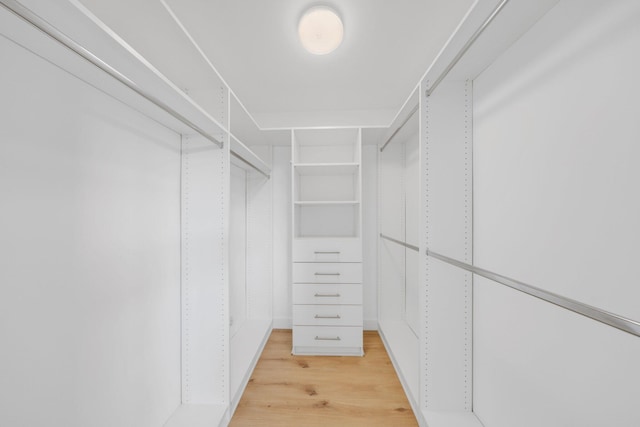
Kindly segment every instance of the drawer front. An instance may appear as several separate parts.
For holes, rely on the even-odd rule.
[[[362,306],[348,305],[293,305],[293,325],[302,326],[315,326],[319,325],[332,326],[363,326],[363,321]]]
[[[293,304],[331,305],[347,304],[360,305],[362,302],[362,285],[358,284],[341,284],[337,285],[331,284],[293,284]]]
[[[306,238],[304,239],[294,239],[292,248],[293,252],[293,259],[294,263],[299,262],[362,262],[362,248],[361,239],[357,238]]]
[[[294,326],[293,331],[293,343],[294,347],[362,347],[363,338],[362,327],[342,327],[320,326]]]
[[[293,263],[293,283],[362,283],[362,263]]]

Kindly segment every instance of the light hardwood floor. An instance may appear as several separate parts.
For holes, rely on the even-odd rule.
[[[230,424],[231,427],[297,426],[418,426],[415,417],[378,333],[368,330],[364,335],[365,357],[291,356],[292,335],[290,330],[273,330]]]

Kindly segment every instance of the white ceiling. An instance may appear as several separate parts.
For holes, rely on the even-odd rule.
[[[323,2],[338,11],[344,21],[345,37],[341,46],[329,55],[317,56],[307,53],[297,40],[297,21],[307,8],[319,3],[311,0],[164,0],[261,127],[319,126],[334,125],[387,125],[409,95],[474,1],[468,0],[338,0]],[[153,43],[153,38],[141,36],[148,29],[155,29],[157,48],[151,50],[158,54],[179,59],[183,53],[175,49],[180,45],[161,38],[175,33],[177,27],[163,32],[157,29],[173,21],[159,0],[83,0],[84,4],[117,31],[121,28],[124,39],[136,39],[147,44]]]

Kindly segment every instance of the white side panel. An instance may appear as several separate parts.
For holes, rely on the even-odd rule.
[[[419,151],[419,130],[417,118],[417,113],[405,126],[408,136],[403,140],[404,148],[404,176],[405,198],[405,241],[410,244],[417,246],[419,245],[419,220],[420,216],[419,195],[420,174]]]
[[[470,263],[472,262],[471,227],[472,223],[471,206],[471,124],[469,110],[471,84],[463,81],[444,81],[428,99],[422,92],[422,127],[423,149],[421,154],[423,163],[422,192],[424,223],[421,247]],[[422,374],[421,405],[430,411],[471,412],[471,394],[472,278],[470,274],[431,258],[422,259],[422,326],[421,349]]]
[[[272,210],[272,192],[273,178],[269,179],[256,171],[250,170],[247,177],[247,261],[248,317],[252,319],[265,319],[272,320],[273,306],[272,302],[273,288],[273,264],[276,256],[273,250],[274,228]]]
[[[378,312],[377,285],[378,229],[378,194],[377,181],[378,167],[377,163],[378,157],[378,150],[375,145],[361,146],[362,156],[361,172],[362,176],[362,199],[361,203],[363,255],[362,259],[363,273],[363,312],[365,329],[377,329]]]
[[[243,245],[243,251],[232,251],[230,256],[240,258],[229,262],[232,267],[234,264],[243,265],[245,282],[239,283],[231,282],[231,293],[243,298],[241,307],[244,311],[245,318],[241,325],[236,325],[236,318],[233,312],[234,322],[231,326],[233,331],[237,328],[230,341],[230,389],[231,393],[230,416],[234,412],[271,331],[272,323],[272,263],[271,180],[250,167],[239,174],[236,192],[232,181],[232,208],[234,207],[233,198],[237,197],[242,199],[245,203],[237,203],[237,208],[244,210],[231,213],[232,234],[234,229],[233,223],[237,221],[238,232],[233,235],[231,243],[232,250],[237,245]],[[235,291],[233,287],[242,285],[244,292]],[[235,305],[232,299],[232,310]]]
[[[404,144],[396,141],[387,146],[379,155],[379,199],[378,203],[379,227],[380,233],[402,241],[405,235],[405,199],[404,176]],[[378,315],[381,322],[389,320],[397,321],[404,320],[405,292],[405,248],[385,239],[379,239],[378,257],[379,311]]]
[[[562,1],[474,82],[475,158],[475,261],[478,266],[639,321],[640,288],[637,284],[637,271],[640,206],[638,197],[640,138],[638,111],[640,63],[640,4],[636,1]],[[476,293],[475,370],[474,408],[486,426],[563,426],[640,425],[640,413],[637,409],[640,349],[639,339],[483,280]]]
[[[180,403],[180,140],[179,136],[11,42],[0,37],[0,114],[2,121],[0,128],[0,317],[0,426],[161,426]]]
[[[232,338],[247,318],[247,171],[231,163],[230,192],[230,212],[229,251],[229,279],[230,335]]]
[[[273,188],[273,307],[274,328],[291,328],[292,307],[291,298],[291,229],[291,212],[291,146],[274,146],[273,151],[271,180]]]
[[[404,241],[415,246],[419,246],[419,240],[420,196],[419,192],[420,182],[419,139],[418,112],[405,124],[407,136],[403,143],[405,147],[404,160],[405,209],[405,228]],[[417,336],[419,332],[419,317],[420,311],[418,294],[419,290],[419,253],[407,248],[406,253],[405,270],[404,319]]]
[[[182,357],[183,371],[183,404],[228,404],[229,392],[229,349],[228,240],[229,183],[230,178],[228,145],[226,141],[222,150],[200,137],[183,138],[182,169],[182,295],[183,316],[182,325],[183,353]]]
[[[405,157],[404,152],[404,144],[400,143],[391,143],[379,155],[379,168],[380,172],[379,181],[379,192],[380,196],[379,209],[380,232],[390,237],[403,241],[405,234],[405,201],[404,166]]]
[[[405,271],[406,259],[405,248],[395,243],[380,238],[379,247],[379,316],[380,320],[404,321],[405,291]]]

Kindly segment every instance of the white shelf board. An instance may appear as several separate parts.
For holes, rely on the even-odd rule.
[[[474,79],[488,67],[504,52],[508,49],[544,15],[559,3],[559,0],[539,0],[530,2],[524,1],[507,3],[473,45],[465,54],[447,76],[448,81]],[[428,71],[425,77],[428,80],[434,81],[439,73],[444,69],[476,30],[492,12],[500,0],[493,0],[484,2],[477,2],[447,44],[437,59]]]
[[[293,236],[294,240],[304,240],[325,239],[342,239],[346,240],[353,239],[360,239],[360,237],[358,236],[343,236],[328,235],[324,236]]]
[[[433,411],[425,409],[422,409],[422,414],[426,422],[429,427],[483,427],[483,425],[473,412],[447,412]]]
[[[338,205],[356,205],[360,204],[360,201],[353,200],[353,201],[349,200],[351,201],[295,201],[294,204],[297,205],[307,206]]]
[[[264,319],[262,320],[246,320],[242,326],[231,339],[230,346],[230,378],[231,406],[232,414],[239,402],[243,392],[249,380],[254,368],[270,335],[272,327],[272,319]]]
[[[218,405],[210,404],[181,404],[176,410],[165,424],[164,427],[209,427],[222,425],[227,412],[227,406],[222,404]]]
[[[352,175],[358,173],[359,163],[294,163],[294,170],[300,175]]]
[[[244,159],[244,164],[248,163],[252,165],[261,172],[265,175],[269,176],[271,172],[271,168],[258,156],[248,147],[244,144],[237,138],[234,135],[230,134],[230,150],[237,155]]]
[[[141,55],[117,35],[105,24],[78,3],[79,2],[29,2],[28,7],[31,11],[73,40],[134,84],[149,96],[170,107],[177,113],[207,133],[223,140],[226,128],[152,65]],[[84,59],[50,37],[43,37],[41,32],[6,10],[1,10],[0,15],[0,27],[5,36],[112,97],[181,134],[192,135],[197,133],[192,128]]]
[[[414,412],[417,417],[420,411],[418,404],[419,400],[419,378],[420,374],[419,357],[419,343],[417,338],[406,322],[398,320],[386,320],[380,319],[378,330],[384,344]]]

